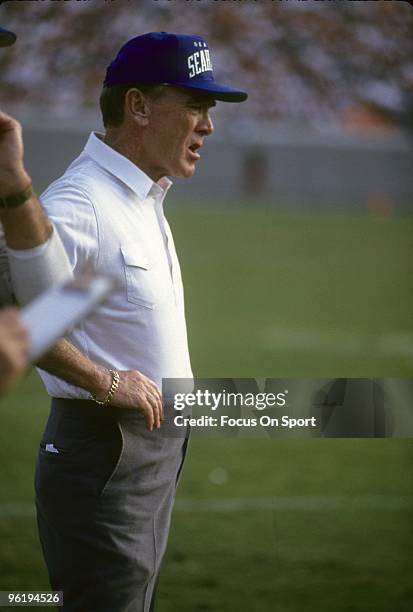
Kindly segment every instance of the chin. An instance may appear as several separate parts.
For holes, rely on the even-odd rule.
[[[173,173],[169,174],[169,176],[184,178],[188,178],[192,177],[195,173],[196,167],[195,163],[192,163],[187,161],[183,161],[176,166]]]
[[[195,173],[196,170],[195,165],[194,163],[193,165],[187,166],[183,169],[182,170],[181,176],[184,178],[188,178],[192,177]]]

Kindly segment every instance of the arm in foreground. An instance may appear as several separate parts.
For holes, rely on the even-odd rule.
[[[13,285],[19,302],[26,303],[51,285],[71,277],[72,272],[65,250],[57,232],[43,210],[34,192],[19,206],[12,208],[0,208],[0,219],[3,226],[6,243],[9,249],[8,255]],[[24,166],[24,152],[21,126],[15,119],[0,111],[0,198],[6,198],[20,194],[31,185],[31,180]]]

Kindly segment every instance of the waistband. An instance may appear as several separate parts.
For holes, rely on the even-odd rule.
[[[63,412],[71,415],[77,418],[85,417],[86,418],[104,418],[116,420],[145,420],[142,414],[138,409],[120,408],[113,406],[102,406],[91,400],[87,400],[72,398],[59,398],[51,397],[51,411],[56,412]],[[164,400],[164,410],[171,409],[171,403]]]
[[[64,414],[78,421],[89,422],[116,422],[120,416],[117,410],[109,406],[101,406],[90,400],[59,398],[52,397],[51,400],[50,414],[53,415]]]

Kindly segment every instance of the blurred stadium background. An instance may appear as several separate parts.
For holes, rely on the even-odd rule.
[[[194,180],[177,182],[167,208],[182,263],[194,373],[201,377],[411,377],[413,366],[413,304],[411,284],[412,235],[413,11],[406,2],[297,2],[94,1],[86,2],[4,2],[0,8],[0,24],[18,32],[18,44],[0,54],[0,106],[23,120],[28,166],[39,192],[80,150],[90,129],[101,129],[97,102],[104,70],[117,48],[128,38],[146,31],[163,30],[199,33],[209,39],[216,74],[251,92],[249,102],[238,107],[218,105],[214,113],[216,133],[209,141]],[[412,606],[413,449],[411,440],[332,440],[194,439],[182,479],[159,594],[159,611],[316,612],[346,611],[407,612]],[[45,589],[48,585],[35,529],[32,479],[37,446],[48,408],[46,396],[34,372],[29,374],[16,391],[0,402],[0,589]]]

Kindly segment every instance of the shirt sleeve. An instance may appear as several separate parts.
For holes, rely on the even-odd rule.
[[[87,193],[71,180],[60,179],[57,183],[51,185],[40,198],[42,205],[57,231],[67,255],[70,267],[73,273],[81,271],[87,263],[96,267],[98,259],[99,243],[98,225],[94,208]]]
[[[22,305],[28,303],[35,297],[53,285],[63,282],[72,277],[72,270],[62,242],[56,229],[54,227],[51,237],[44,243],[32,249],[19,250],[11,249],[7,250],[12,283],[17,300]]]

